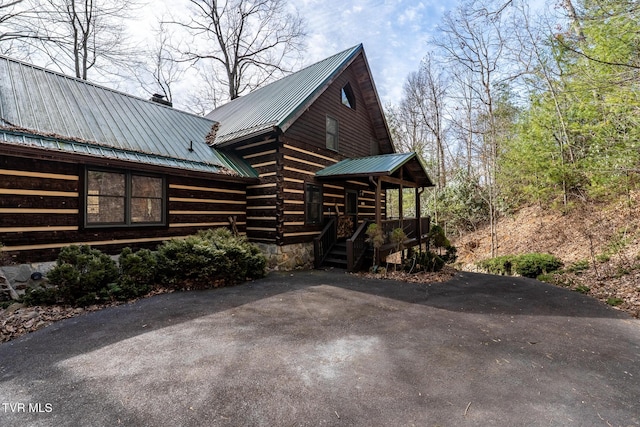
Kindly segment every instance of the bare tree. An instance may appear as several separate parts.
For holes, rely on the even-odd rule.
[[[285,0],[189,0],[192,10],[191,18],[182,22],[174,22],[193,34],[194,42],[182,52],[188,60],[195,62],[203,60],[212,60],[221,71],[212,75],[220,84],[227,88],[228,98],[233,99],[288,71],[287,62],[292,56],[300,53],[305,35],[303,28],[303,20],[298,15],[287,12]]]
[[[0,0],[0,53],[6,55],[15,55],[19,49],[25,47],[21,41],[33,37],[28,21],[30,16],[33,16],[33,12],[25,0]]]
[[[10,40],[20,35],[8,26],[24,12],[17,7],[25,0],[0,0],[0,41]]]
[[[435,155],[438,184],[440,188],[446,187],[445,137],[444,120],[448,83],[443,71],[434,64],[433,56],[429,54],[424,59],[418,72],[410,73],[404,88],[405,94],[404,105],[421,119],[421,124],[427,128],[433,141]]]
[[[72,70],[76,77],[86,80],[90,69],[104,71],[108,66],[110,75],[114,72],[113,65],[122,66],[133,58],[133,54],[128,48],[129,44],[125,37],[125,18],[134,5],[133,0],[32,0],[38,11],[36,18],[30,21],[35,35],[30,43],[37,50],[62,71]]]
[[[159,94],[167,101],[173,103],[173,86],[185,75],[184,63],[180,62],[179,58],[179,54],[174,47],[173,34],[167,26],[163,19],[161,20],[155,32],[155,39],[152,45],[147,51],[145,61],[138,66],[133,67],[133,71],[143,89],[148,95]]]
[[[495,111],[495,97],[494,90],[496,86],[499,66],[504,54],[505,45],[500,16],[492,12],[491,1],[481,2],[468,0],[463,2],[451,13],[446,14],[440,29],[442,37],[437,43],[449,57],[451,61],[467,69],[474,82],[468,87],[471,95],[481,102],[482,112],[477,116],[480,120],[474,126],[474,132],[480,135],[482,142],[481,156],[484,174],[484,180],[487,187],[491,241],[491,255],[496,256],[498,246],[497,223],[498,216],[497,203],[498,192],[497,185],[497,174],[499,147],[498,128]]]

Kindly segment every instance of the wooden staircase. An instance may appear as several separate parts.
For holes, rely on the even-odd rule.
[[[375,262],[373,249],[366,242],[366,230],[371,221],[363,221],[350,238],[345,241],[338,240],[337,233],[337,222],[335,217],[330,219],[320,235],[314,239],[315,268],[332,267],[344,269],[351,272],[360,270]],[[388,235],[393,230],[401,226],[408,237],[403,244],[405,249],[428,242],[430,217],[417,218],[400,220],[386,220],[382,221],[383,232]],[[397,245],[388,243],[378,250],[378,256],[382,259],[395,250]]]
[[[343,269],[347,269],[347,248],[346,241],[337,241],[331,248],[327,256],[322,264],[323,267],[334,267]]]

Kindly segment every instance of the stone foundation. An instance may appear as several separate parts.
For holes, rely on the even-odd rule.
[[[48,263],[26,264],[6,266],[0,266],[0,302],[11,300],[19,300],[29,287],[33,289],[47,286],[48,281],[44,276],[55,264],[53,261]]]
[[[255,243],[263,252],[267,259],[267,269],[276,270],[286,271],[298,269],[312,269],[314,265],[314,246],[312,241],[307,243],[293,244],[282,246],[271,244]]]

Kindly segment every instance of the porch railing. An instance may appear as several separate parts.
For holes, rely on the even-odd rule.
[[[347,239],[346,243],[347,247],[347,270],[350,272],[354,272],[359,270],[363,263],[367,248],[366,239],[366,232],[368,225],[372,222],[368,221],[363,221],[351,238]]]
[[[332,217],[322,231],[320,235],[314,238],[314,259],[315,269],[320,269],[331,248],[336,243],[337,237],[337,224],[336,217]]]
[[[382,227],[385,235],[389,236],[393,230],[402,226],[406,237],[403,247],[409,247],[420,245],[424,242],[428,244],[428,240],[423,238],[428,234],[430,225],[430,216],[418,218],[405,218],[402,222],[398,219],[382,220]],[[350,238],[346,240],[347,258],[347,270],[351,272],[359,270],[364,262],[368,246],[366,242],[366,232],[368,225],[373,221],[363,221],[358,227],[355,232]],[[337,219],[334,217],[329,220],[319,236],[314,239],[314,260],[315,268],[321,268],[331,249],[335,244],[337,240]],[[380,254],[383,257],[397,250],[395,244],[388,242],[381,247]]]
[[[415,218],[404,218],[402,221],[402,228],[400,219],[393,219],[383,220],[382,223],[383,230],[386,235],[390,235],[394,229],[401,227],[408,239],[417,239],[422,236],[426,236],[429,232],[430,216]]]
[[[382,227],[386,236],[390,236],[394,229],[398,228],[402,228],[406,236],[402,246],[407,248],[420,245],[424,242],[426,242],[428,246],[428,241],[425,237],[429,232],[430,216],[417,218],[405,218],[401,221],[398,219],[390,219],[382,221]],[[382,258],[396,251],[398,247],[393,243],[389,241],[381,247],[380,256]]]

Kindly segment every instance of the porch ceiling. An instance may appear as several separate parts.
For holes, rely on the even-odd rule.
[[[330,180],[337,179],[361,179],[366,181],[371,177],[381,177],[385,188],[394,188],[402,185],[408,187],[429,187],[434,186],[416,153],[395,153],[368,157],[347,159],[325,168],[316,173],[317,178]]]

